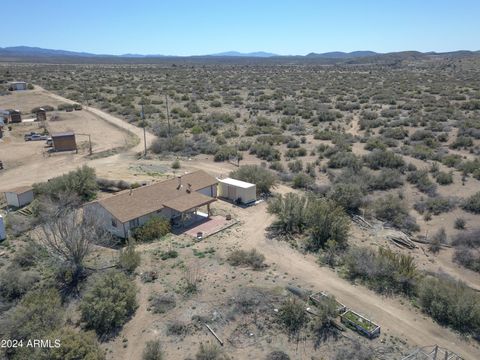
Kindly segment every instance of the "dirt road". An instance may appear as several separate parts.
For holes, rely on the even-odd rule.
[[[241,211],[246,211],[240,242],[245,249],[255,248],[265,255],[267,263],[275,264],[279,273],[287,273],[291,277],[298,279],[297,283],[316,290],[325,290],[333,294],[344,304],[362,314],[366,315],[382,326],[382,330],[419,346],[438,344],[453,351],[467,359],[480,359],[480,350],[477,346],[462,339],[452,331],[437,324],[414,308],[408,301],[390,297],[383,297],[361,286],[356,286],[341,278],[332,270],[318,265],[314,256],[310,255],[304,255],[292,248],[288,244],[265,238],[265,229],[273,221],[273,217],[266,212],[266,204],[264,203]]]

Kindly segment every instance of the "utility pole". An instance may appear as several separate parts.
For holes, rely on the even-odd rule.
[[[171,135],[171,131],[169,115],[168,102],[168,98],[167,93],[165,93],[166,107],[167,120],[168,128],[168,137],[172,136]]]
[[[145,121],[144,106],[142,101],[141,108],[141,117],[143,121],[143,126],[144,144],[144,157],[148,156],[147,155],[146,135],[146,125]]]

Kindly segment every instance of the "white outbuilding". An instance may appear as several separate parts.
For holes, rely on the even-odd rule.
[[[252,203],[256,201],[256,185],[251,183],[246,182],[231,178],[227,178],[223,179],[218,179],[218,196],[229,200],[243,204],[247,204]]]
[[[13,206],[11,207],[19,208],[29,204],[34,200],[33,188],[29,186],[23,186],[19,187],[5,191],[5,197],[8,206]]]

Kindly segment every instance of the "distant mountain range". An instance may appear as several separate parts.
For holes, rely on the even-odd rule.
[[[408,51],[388,53],[379,53],[371,51],[337,52],[316,53],[312,52],[306,55],[280,55],[262,51],[245,53],[234,51],[230,51],[212,54],[192,56],[178,56],[155,54],[126,54],[120,55],[98,54],[61,50],[46,49],[37,47],[21,46],[0,48],[0,61],[51,61],[55,60],[72,62],[76,59],[80,62],[97,61],[106,62],[110,60],[115,61],[137,61],[135,62],[147,61],[151,62],[157,59],[168,59],[189,60],[202,59],[234,61],[237,59],[244,61],[251,59],[278,61],[292,61],[304,59],[307,61],[320,61],[326,63],[349,62],[355,62],[359,61],[363,62],[385,60],[396,61],[400,60],[428,58],[434,56],[465,56],[480,55],[480,51],[468,51],[462,50],[444,53],[428,52],[424,53],[416,51]]]

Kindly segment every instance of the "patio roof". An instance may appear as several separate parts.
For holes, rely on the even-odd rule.
[[[163,206],[174,210],[182,213],[211,203],[217,200],[216,199],[202,194],[197,192],[191,192],[179,197],[170,200],[164,203]]]

